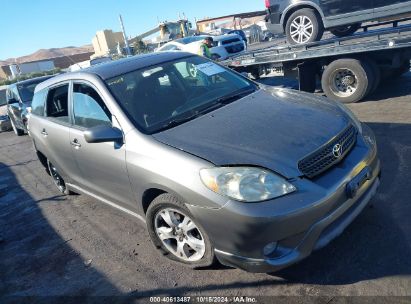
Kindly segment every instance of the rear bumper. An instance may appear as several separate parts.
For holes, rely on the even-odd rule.
[[[266,24],[267,29],[272,33],[276,34],[285,32],[281,23],[281,15],[279,11],[278,12],[278,7],[272,7],[269,9],[267,9],[267,14],[265,18]]]
[[[364,185],[362,191],[355,197],[344,202],[340,207],[311,226],[309,230],[305,232],[297,246],[293,249],[289,250],[278,245],[276,251],[282,252],[283,250],[284,254],[274,258],[266,257],[262,259],[251,258],[240,256],[215,249],[215,253],[219,261],[223,264],[243,269],[250,272],[274,272],[300,261],[311,254],[312,251],[317,250],[325,246],[342,233],[345,229],[360,213],[367,205],[378,189],[380,182],[380,161],[374,169],[373,178]]]

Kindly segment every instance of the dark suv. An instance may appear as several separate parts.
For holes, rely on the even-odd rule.
[[[268,13],[266,19],[269,30],[274,33],[285,33],[290,44],[302,44],[320,40],[322,36],[324,29],[328,29],[335,35],[339,37],[350,35],[359,29],[362,22],[383,19],[388,19],[411,13],[411,0],[344,0],[346,1],[330,0],[265,0]]]
[[[12,84],[8,86],[6,95],[7,97],[7,113],[10,119],[12,127],[16,135],[20,136],[27,132],[27,125],[28,115],[30,111],[31,107],[31,103],[36,85],[52,77],[53,76],[44,76],[22,81]]]

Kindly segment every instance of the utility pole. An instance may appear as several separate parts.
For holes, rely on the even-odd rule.
[[[127,55],[130,56],[132,55],[130,49],[128,42],[127,37],[124,26],[121,14],[120,13],[119,18],[121,27],[123,35],[123,36],[125,43],[125,47]]]

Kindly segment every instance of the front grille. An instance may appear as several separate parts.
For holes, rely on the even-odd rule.
[[[342,160],[350,151],[356,142],[356,138],[357,132],[354,126],[350,125],[335,138],[324,146],[322,147],[303,159],[299,161],[298,166],[299,170],[306,176],[310,178],[314,177],[320,174],[336,164]],[[341,145],[341,156],[339,157],[334,156],[333,149],[337,144]]]

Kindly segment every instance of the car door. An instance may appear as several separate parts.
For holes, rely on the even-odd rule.
[[[320,7],[324,14],[325,18],[337,18],[345,14],[349,14],[349,16],[357,16],[362,15],[364,18],[364,15],[372,15],[375,0],[347,0],[343,1],[329,0],[320,0]],[[347,24],[351,23],[356,22],[358,18],[352,22],[346,19]]]
[[[13,85],[9,87],[7,99],[8,99],[8,109],[9,115],[13,121],[14,125],[19,129],[23,129],[24,125],[23,127],[21,119],[22,107],[22,103],[19,97],[18,91],[16,85]]]
[[[73,125],[70,131],[70,143],[72,147],[72,151],[81,175],[81,177],[78,181],[80,187],[112,202],[117,203],[125,207],[135,206],[135,202],[132,195],[129,177],[126,166],[126,162],[125,146],[114,142],[98,143],[87,143],[84,137],[83,132],[89,128],[104,125],[113,125],[113,120],[115,125],[119,127],[96,88],[89,83],[83,82],[73,82],[72,105],[72,113]]]
[[[74,159],[71,150],[69,135],[71,122],[69,115],[69,108],[68,103],[70,82],[66,82],[57,85],[50,88],[47,94],[46,101],[45,117],[38,115],[30,124],[32,137],[36,139],[36,143],[49,160],[57,169],[60,174],[66,182],[71,182],[72,178],[77,175]]]
[[[409,13],[411,13],[411,1],[409,0],[374,0],[375,2],[375,6],[374,13],[376,18],[388,17],[398,15]]]

